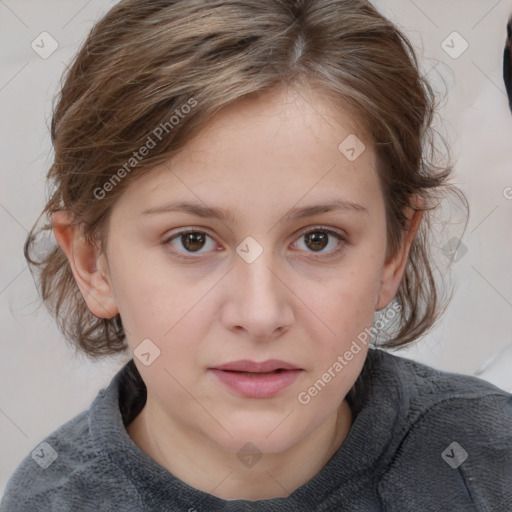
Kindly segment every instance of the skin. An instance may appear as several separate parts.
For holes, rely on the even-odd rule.
[[[386,260],[386,225],[384,201],[378,179],[374,147],[347,114],[334,109],[313,91],[286,89],[241,101],[217,114],[181,153],[129,185],[113,208],[108,227],[108,244],[104,254],[86,242],[62,211],[53,215],[54,233],[71,264],[75,279],[93,315],[108,318],[120,312],[131,353],[147,337],[160,349],[160,355],[148,366],[133,358],[149,392],[146,406],[126,430],[136,444],[159,464],[190,485],[225,499],[263,499],[285,496],[315,476],[341,446],[354,420],[345,397],[361,371],[368,350],[365,346],[336,377],[305,406],[296,399],[326,372],[365,328],[373,324],[374,312],[387,306],[396,293],[422,213],[407,212],[410,223],[401,250]],[[303,370],[293,384],[272,398],[243,398],[227,388],[208,368],[239,359],[262,361],[273,358],[291,362]],[[235,218],[201,218],[184,212],[141,213],[176,200],[225,207]],[[286,219],[289,209],[327,203],[336,197],[360,205],[365,211],[348,209],[315,214],[301,219]],[[338,149],[339,144],[353,132],[366,144],[366,150],[352,163]],[[264,251],[254,262],[248,264],[235,250],[248,235],[254,238]],[[253,467],[246,467],[236,454],[249,441],[263,455]],[[208,235],[203,244],[186,245],[186,237],[168,238],[190,226]],[[331,234],[325,246],[312,244],[304,232],[322,233],[321,225],[342,235],[344,241]]]

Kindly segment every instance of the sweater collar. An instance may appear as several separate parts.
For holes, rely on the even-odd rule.
[[[115,464],[119,467],[144,498],[151,510],[156,512],[168,510],[169,500],[180,510],[237,511],[243,510],[269,512],[287,510],[298,512],[312,512],[321,503],[359,492],[367,478],[378,479],[386,469],[397,448],[404,430],[410,399],[410,387],[404,381],[400,366],[401,358],[378,349],[370,348],[360,375],[347,396],[354,418],[350,431],[339,449],[317,475],[286,497],[255,501],[243,500],[225,500],[194,488],[177,478],[142,451],[128,435],[123,418],[128,422],[145,406],[146,388],[137,373],[134,377],[135,366],[131,360],[118,371],[107,388],[100,391],[89,409],[89,427],[96,446]]]

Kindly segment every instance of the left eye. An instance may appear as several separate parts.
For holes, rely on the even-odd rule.
[[[316,228],[301,234],[294,246],[299,249],[308,252],[323,254],[328,253],[336,253],[345,240],[341,234],[326,228]],[[186,254],[201,254],[215,249],[217,245],[210,235],[202,231],[195,230],[180,231],[164,241],[165,245],[169,244],[179,256]],[[299,246],[303,243],[303,247]]]
[[[324,228],[317,228],[308,232],[302,233],[296,245],[299,245],[299,242],[303,241],[306,248],[305,250],[317,253],[332,253],[337,251],[340,247],[340,242],[344,242],[344,238],[340,233]],[[331,250],[324,250],[325,248],[331,246]],[[336,240],[333,242],[333,237]]]

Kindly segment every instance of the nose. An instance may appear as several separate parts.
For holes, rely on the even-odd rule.
[[[293,321],[293,287],[291,283],[287,283],[279,269],[281,268],[274,260],[271,249],[264,249],[257,259],[249,263],[240,257],[235,260],[235,267],[230,274],[229,289],[229,299],[224,309],[223,316],[224,325],[238,336],[244,336],[249,339],[260,342],[270,341],[280,336],[289,329]]]

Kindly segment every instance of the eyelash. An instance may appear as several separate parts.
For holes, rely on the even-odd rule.
[[[315,226],[317,227],[305,229],[298,235],[297,240],[299,240],[307,234],[318,232],[323,232],[338,239],[340,243],[337,248],[328,253],[318,252],[311,252],[313,259],[319,259],[314,255],[316,254],[323,258],[325,254],[328,257],[332,257],[336,255],[342,250],[347,242],[346,236],[325,226]],[[171,242],[175,239],[179,239],[183,235],[190,233],[203,234],[213,240],[215,240],[206,232],[197,228],[189,228],[173,234],[165,239],[162,244],[166,246],[171,246]],[[186,260],[197,260],[199,256],[187,256],[171,247],[172,253],[179,258]],[[191,254],[196,254],[200,255],[204,253],[188,253]]]

